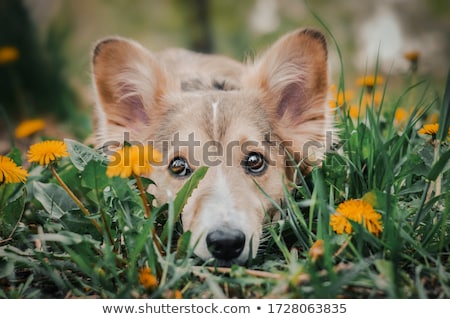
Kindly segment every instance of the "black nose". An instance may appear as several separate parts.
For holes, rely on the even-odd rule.
[[[225,229],[216,230],[209,233],[206,238],[207,247],[210,252],[216,259],[228,261],[238,257],[243,250],[245,243],[245,235],[242,231],[234,229],[224,228]]]

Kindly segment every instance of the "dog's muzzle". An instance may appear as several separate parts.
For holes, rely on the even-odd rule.
[[[225,265],[231,263],[234,259],[238,258],[244,249],[246,239],[245,235],[242,231],[235,229],[226,228],[222,228],[211,232],[206,236],[206,241],[207,247],[209,251],[212,255],[219,263]]]

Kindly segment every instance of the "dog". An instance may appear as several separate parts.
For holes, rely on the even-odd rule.
[[[95,139],[98,147],[115,141],[122,144],[127,141],[149,144],[163,154],[163,165],[156,165],[150,177],[157,185],[150,190],[160,202],[166,202],[180,189],[194,171],[202,166],[209,166],[208,171],[186,203],[181,216],[184,231],[190,230],[195,254],[204,260],[213,260],[219,265],[243,264],[256,256],[261,240],[263,227],[273,203],[282,199],[286,185],[295,180],[295,165],[305,174],[322,158],[327,132],[331,125],[327,105],[328,81],[327,44],[323,33],[312,28],[304,28],[285,34],[258,56],[243,63],[224,56],[197,53],[182,49],[170,49],[160,52],[150,52],[135,41],[118,37],[105,38],[96,44],[92,56],[93,83],[96,101]]]

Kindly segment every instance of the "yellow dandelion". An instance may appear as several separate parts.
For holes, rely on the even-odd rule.
[[[381,214],[377,213],[374,209],[371,204],[364,200],[360,199],[351,199],[340,204],[337,208],[335,214],[331,215],[330,224],[334,231],[339,234],[348,233],[346,234],[351,234],[353,230],[352,225],[349,220],[362,224],[369,232],[375,235],[379,235],[382,230]]]
[[[30,119],[32,120],[27,120],[23,121],[16,127],[15,132],[15,137],[20,139],[21,138],[25,138],[31,135],[44,129],[45,125],[45,121],[41,119]]]
[[[380,105],[383,98],[383,94],[380,92],[368,92],[364,94],[361,99],[361,105],[364,106],[378,106]]]
[[[319,239],[312,245],[309,251],[309,255],[310,255],[312,261],[315,262],[324,254],[324,241],[321,239]]]
[[[394,118],[397,123],[401,123],[402,122],[408,118],[409,114],[404,108],[399,107],[396,111],[394,117]]]
[[[347,90],[345,91],[341,91],[338,93],[333,95],[335,96],[330,100],[329,99],[329,104],[331,108],[336,108],[340,107],[346,102],[350,101],[354,96],[354,92],[351,90]]]
[[[420,56],[420,52],[418,51],[412,50],[414,51],[409,51],[404,53],[404,58],[409,61],[412,62],[417,62]]]
[[[435,137],[439,129],[439,125],[438,123],[435,123],[431,124],[425,124],[418,132],[419,134],[423,134],[430,135]]]
[[[360,106],[362,107],[355,105],[351,105],[349,109],[349,116],[353,119],[357,119],[359,116],[364,114],[365,112],[365,106]]]
[[[0,185],[4,184],[15,183],[25,182],[28,175],[27,171],[20,166],[16,165],[16,164],[10,157],[0,155]]]
[[[54,140],[49,140],[45,141],[39,143],[33,144],[30,148],[27,155],[29,161],[38,163],[43,166],[48,165],[59,158],[69,156],[65,142]]]
[[[18,49],[12,46],[3,46],[5,47],[0,47],[0,64],[6,64],[11,63],[19,59],[19,53]]]
[[[404,58],[410,62],[410,68],[413,73],[414,73],[418,70],[418,66],[420,54],[418,51],[410,51],[405,53],[404,54]]]
[[[151,164],[162,162],[162,158],[161,154],[150,146],[136,145],[131,146],[125,146],[113,155],[108,165],[106,173],[108,177],[118,176],[125,178],[129,177],[133,174],[138,176],[141,175],[146,175],[150,174],[153,168]]]
[[[153,289],[157,287],[158,285],[158,280],[154,274],[153,276],[151,269],[148,267],[144,267],[140,270],[139,275],[139,282],[144,288],[149,289]]]
[[[181,299],[183,298],[182,293],[180,290],[175,290],[174,295],[174,299]]]
[[[426,124],[420,129],[418,131],[419,134],[423,134],[432,136],[432,139],[435,139],[437,134],[439,130],[439,125],[438,123],[434,123],[432,124]],[[450,136],[450,128],[449,126],[447,135]],[[450,138],[449,137],[446,139],[450,141]]]
[[[362,87],[364,87],[366,88],[368,92],[372,92],[373,88],[377,85],[379,85],[383,83],[384,82],[384,78],[383,77],[379,75],[375,76],[371,76],[367,75],[357,79],[357,84]]]

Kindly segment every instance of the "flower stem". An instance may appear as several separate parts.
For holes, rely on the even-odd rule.
[[[133,177],[135,178],[136,182],[142,202],[143,202],[144,210],[144,215],[147,219],[151,217],[151,206],[146,196],[146,193],[143,186],[142,182],[140,178],[137,174],[133,173]],[[153,226],[152,231],[152,237],[157,249],[161,255],[164,255],[164,252],[158,239],[155,228]]]
[[[108,226],[106,217],[105,213],[103,209],[101,209],[101,218],[106,231],[107,236],[110,243],[114,250],[115,250],[114,243],[114,241],[109,227]]]
[[[439,174],[435,181],[430,182],[431,186],[427,193],[426,202],[428,202],[431,198],[433,192],[434,190],[434,196],[436,197],[440,195],[441,193],[441,174]],[[439,151],[440,141],[433,136],[432,144],[434,148],[434,153],[433,166],[439,159]]]
[[[49,165],[50,169],[52,173],[55,178],[63,188],[77,205],[83,213],[85,216],[89,217],[90,213],[82,203],[74,194],[60,177],[56,171],[53,165]],[[97,223],[97,221],[96,220],[90,219],[89,219],[91,222],[102,235],[103,233],[101,226]]]
[[[140,196],[143,203],[144,209],[144,215],[146,218],[150,218],[151,214],[151,209],[150,204],[147,199],[143,185],[141,180],[140,177],[133,173],[134,177],[136,181],[137,187],[138,187]]]

